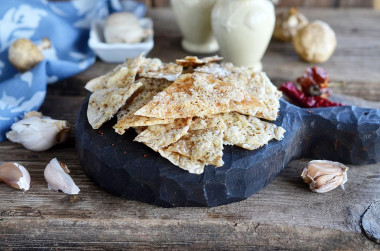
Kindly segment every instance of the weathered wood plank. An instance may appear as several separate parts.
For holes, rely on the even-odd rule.
[[[380,248],[362,234],[359,223],[361,215],[371,202],[380,200],[380,164],[361,166],[350,166],[345,191],[338,189],[326,194],[312,194],[299,176],[308,160],[298,160],[291,162],[284,172],[262,191],[245,201],[215,208],[178,208],[164,209],[138,202],[125,200],[106,193],[84,175],[74,148],[74,133],[70,133],[69,141],[44,152],[31,152],[19,145],[5,141],[0,143],[0,162],[16,161],[28,168],[32,179],[31,190],[24,193],[0,183],[0,249],[11,248],[64,248],[72,250],[77,248],[100,249],[132,248],[145,249],[176,249],[180,248],[207,249],[292,249],[296,250],[331,249],[375,250]],[[336,52],[329,62],[321,65],[329,70],[333,81],[345,81],[347,86],[334,92],[380,101],[380,62],[377,58],[380,53],[380,27],[373,25],[380,20],[380,13],[367,10],[344,10],[334,11],[324,10],[305,10],[305,14],[311,19],[320,18],[329,22],[338,34],[339,45]],[[77,109],[87,93],[83,88],[86,81],[110,70],[114,65],[98,63],[83,73],[48,87],[48,95],[41,110],[47,115],[60,119],[65,119],[74,124]],[[180,34],[169,9],[158,9],[147,12],[155,21],[155,47],[149,56],[159,57],[168,62],[188,54],[180,49]],[[272,42],[263,60],[265,70],[276,83],[294,79],[309,65],[300,61],[290,45]],[[81,190],[80,195],[73,197],[48,190],[43,175],[44,166],[55,156],[70,167],[72,177]],[[361,102],[363,106],[378,107],[380,103],[354,99],[349,102]]]
[[[270,248],[281,248],[330,249],[339,248],[364,250],[376,248],[375,244],[362,235],[359,223],[360,216],[371,202],[380,200],[380,165],[350,166],[345,192],[339,189],[326,194],[312,194],[299,176],[307,160],[293,161],[277,179],[264,190],[245,201],[215,208],[184,208],[164,209],[138,202],[128,201],[111,195],[96,186],[84,175],[74,148],[74,135],[71,134],[70,139],[64,144],[45,152],[36,153],[24,149],[19,145],[8,142],[0,143],[0,162],[16,161],[28,168],[32,178],[31,190],[23,193],[0,183],[0,247],[43,247],[50,246],[71,248],[83,246],[94,248],[106,247],[111,248],[174,248],[178,247],[199,248],[255,248],[263,246]],[[49,191],[43,176],[44,167],[54,156],[69,166],[73,178],[82,191],[74,198],[64,194]],[[48,115],[73,121],[76,109],[83,97],[49,96],[42,110]],[[67,101],[67,106],[54,107]]]
[[[15,157],[30,170],[33,182],[31,191],[25,193],[19,192],[1,183],[0,195],[2,199],[0,206],[1,246],[19,247],[43,243],[45,246],[72,247],[83,245],[90,247],[96,247],[104,244],[109,247],[174,247],[187,243],[188,247],[200,248],[211,247],[223,248],[242,247],[249,248],[263,246],[275,248],[285,247],[296,249],[298,245],[310,248],[332,249],[336,248],[367,249],[376,248],[375,244],[363,237],[359,224],[360,216],[371,201],[380,200],[379,166],[375,165],[351,167],[345,192],[339,189],[327,194],[315,194],[310,192],[299,176],[307,160],[295,161],[271,184],[265,189],[246,201],[216,208],[184,208],[164,209],[137,202],[127,201],[108,194],[97,187],[84,176],[72,147],[60,147],[37,155],[21,148],[13,150],[12,156],[2,150],[12,143],[1,144],[0,158],[5,161],[11,161]],[[73,178],[82,191],[76,199],[70,200],[70,196],[47,190],[46,184],[43,178],[43,168],[52,157],[56,157],[68,164]]]

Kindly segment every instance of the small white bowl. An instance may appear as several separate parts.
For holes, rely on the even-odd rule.
[[[88,43],[89,46],[102,61],[109,63],[119,63],[124,62],[126,58],[132,58],[137,56],[144,52],[145,55],[149,53],[152,49],[154,45],[153,36],[152,34],[142,42],[133,44],[121,43],[114,43],[110,44],[105,42],[103,33],[104,27],[104,20],[94,20],[91,26],[90,37]],[[143,18],[139,19],[140,25],[144,28],[148,28],[153,29],[153,21],[149,18]]]

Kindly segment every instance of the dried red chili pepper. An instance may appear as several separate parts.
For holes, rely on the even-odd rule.
[[[327,99],[330,95],[330,91],[328,87],[328,85],[330,81],[330,79],[326,70],[320,67],[313,67],[311,68],[307,68],[307,69],[302,77],[297,78],[297,83],[299,83],[303,92],[308,96],[320,96]]]
[[[327,99],[323,98],[319,96],[308,96],[303,92],[298,89],[296,85],[292,82],[287,82],[279,87],[279,91],[280,90],[293,101],[298,105],[305,108],[329,107],[332,106],[342,106],[342,104],[330,101]]]

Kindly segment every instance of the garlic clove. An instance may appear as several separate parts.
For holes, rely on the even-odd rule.
[[[29,173],[23,166],[17,163],[12,162],[8,162],[1,165],[0,166],[0,182],[3,182],[12,187],[18,189],[26,191],[29,190],[30,186],[30,181],[31,181]]]
[[[325,160],[315,160],[310,162],[309,162],[308,166],[304,168],[304,169],[301,175],[305,182],[310,185],[310,189],[314,192],[320,193],[324,193],[332,190],[339,186],[340,186],[344,189],[343,185],[347,180],[347,171],[349,168],[338,162],[329,161]]]
[[[106,21],[104,27],[104,36],[106,43],[128,43],[132,44],[135,43],[139,43],[152,34],[153,34],[153,29],[145,29],[141,26],[139,21],[137,17],[133,14],[128,12],[117,12],[119,13],[114,13],[109,16]]]
[[[48,117],[44,117],[41,113],[35,112],[30,112],[25,115],[24,119],[19,121],[15,123],[11,126],[12,131],[6,133],[6,136],[10,141],[22,144],[26,148],[33,151],[43,151],[49,149],[55,145],[64,142],[68,137],[70,129],[70,125],[67,121],[59,120],[55,120]]]
[[[44,171],[45,180],[46,180],[48,184],[48,189],[56,191],[60,190],[63,192],[67,194],[78,194],[80,190],[75,184],[74,182],[68,173],[70,172],[66,165],[64,163],[60,162],[55,158],[50,161],[50,162],[46,167]]]
[[[12,43],[8,51],[8,56],[9,60],[13,66],[21,72],[27,71],[33,68],[38,64],[44,59],[43,55],[36,45],[33,44],[30,40],[25,38],[21,38]]]
[[[311,186],[311,190],[318,193],[323,193],[328,192],[334,189],[340,185],[343,189],[343,183],[344,179],[343,175],[341,176],[326,175],[329,176],[334,176],[329,178],[331,179],[326,179],[323,181],[317,181],[312,183]]]

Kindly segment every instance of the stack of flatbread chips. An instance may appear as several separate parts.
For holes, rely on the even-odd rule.
[[[223,166],[223,145],[235,145],[250,150],[256,149],[266,144],[272,139],[281,140],[285,132],[284,129],[269,122],[275,120],[278,114],[280,93],[265,74],[246,67],[236,67],[231,64],[221,64],[215,63],[223,58],[215,56],[201,59],[191,56],[176,60],[176,63],[164,63],[159,59],[139,56],[119,65],[110,72],[88,82],[85,88],[92,92],[89,101],[87,114],[89,123],[96,130],[117,114],[117,122],[113,127],[118,134],[123,135],[128,128],[134,128],[138,134],[134,140],[143,143],[166,158],[174,164],[191,173],[202,174],[206,165]]]

